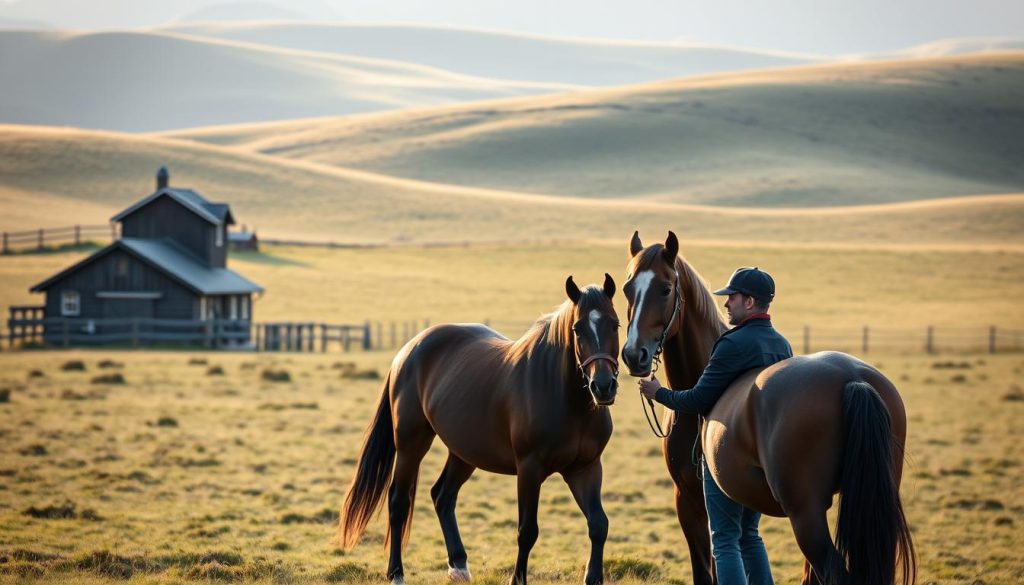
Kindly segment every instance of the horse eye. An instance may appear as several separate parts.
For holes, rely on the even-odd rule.
[[[662,296],[666,297],[669,296],[672,291],[672,289],[670,288],[664,288],[662,292]]]

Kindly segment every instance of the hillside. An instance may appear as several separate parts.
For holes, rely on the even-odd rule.
[[[591,198],[642,198],[653,201],[733,206],[792,207],[883,203],[985,193],[1017,192],[1024,189],[1024,52],[884,62],[837,64],[698,77],[634,86],[448,107],[264,125],[229,126],[170,133],[174,137],[231,145],[245,150],[426,181],[511,191]]]
[[[225,22],[221,23],[180,24],[158,29],[198,36],[248,42],[269,46],[414,63],[479,77],[536,82],[598,86],[616,86],[698,74],[803,64],[827,60],[822,57],[688,43],[652,43],[553,37],[439,26],[380,24],[290,22]]]
[[[636,228],[655,235],[674,228],[687,239],[783,246],[810,243],[823,247],[897,247],[930,249],[1021,248],[1024,244],[1024,194],[848,208],[767,210],[725,208],[624,200],[593,201],[531,195],[405,180],[308,162],[287,160],[220,147],[170,139],[116,133],[0,125],[0,200],[5,211],[0,218],[0,230],[21,230],[72,223],[69,210],[76,210],[74,223],[99,223],[153,190],[153,171],[164,163],[171,168],[171,185],[194,188],[211,200],[230,202],[238,222],[257,227],[261,236],[352,243],[408,243],[513,242],[563,240],[623,240]]]
[[[295,50],[153,32],[68,33],[0,30],[0,78],[5,82],[0,97],[0,122],[140,131],[160,130],[220,124],[302,118],[464,102],[492,98],[571,90],[570,85],[500,81],[461,75],[426,66],[376,59]]]

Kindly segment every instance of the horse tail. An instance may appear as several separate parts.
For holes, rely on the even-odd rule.
[[[391,372],[389,371],[384,383],[383,390],[375,417],[368,427],[354,478],[342,507],[339,522],[339,541],[345,549],[349,550],[357,544],[371,518],[383,502],[383,496],[391,482],[396,451],[389,391]]]
[[[843,393],[843,412],[845,424],[845,438],[838,518],[835,545],[841,559],[845,560],[849,573],[849,582],[870,585],[889,585],[895,583],[898,562],[903,585],[916,584],[916,556],[900,497],[893,464],[898,447],[893,438],[889,413],[877,392],[869,383],[853,380],[845,385]]]

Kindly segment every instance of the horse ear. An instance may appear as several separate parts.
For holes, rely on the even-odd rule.
[[[570,300],[575,304],[577,304],[581,296],[581,292],[577,285],[573,282],[573,277],[570,275],[567,279],[565,285],[567,295]]]
[[[643,248],[643,245],[641,241],[639,236],[638,231],[634,231],[634,233],[631,239],[630,244],[629,250],[631,258],[636,256]]]
[[[612,299],[616,290],[616,285],[612,277],[607,273],[605,273],[605,278],[603,286],[603,290],[606,296],[610,299]]]
[[[669,231],[664,247],[663,253],[663,257],[670,265],[674,265],[677,254],[678,254],[679,246],[678,240],[674,232]]]

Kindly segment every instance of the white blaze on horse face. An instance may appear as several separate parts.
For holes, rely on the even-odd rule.
[[[597,324],[601,316],[600,312],[596,308],[589,313],[589,321],[590,327],[594,335],[595,342],[599,348],[600,346],[600,340],[598,334]]]
[[[635,308],[633,312],[633,317],[630,323],[625,347],[634,347],[637,342],[639,321],[639,318],[642,313],[643,303],[655,273],[651,270],[647,270],[640,273],[634,278],[635,300]]]

